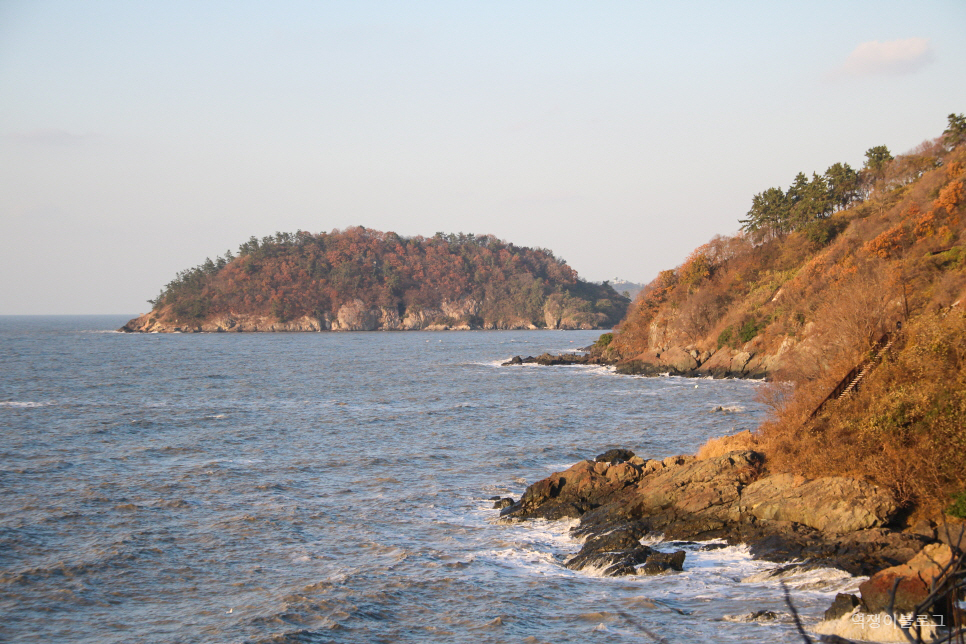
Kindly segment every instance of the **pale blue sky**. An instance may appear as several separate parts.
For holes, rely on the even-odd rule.
[[[966,2],[951,0],[908,2],[365,2],[64,2],[0,0],[0,313],[139,313],[176,272],[236,247],[250,236],[301,229],[316,232],[357,225],[409,235],[455,232],[489,233],[517,244],[551,248],[587,279],[649,280],[716,234],[733,234],[756,192],[842,161],[861,166],[865,149],[882,143],[898,154],[942,132],[949,112],[966,112]]]

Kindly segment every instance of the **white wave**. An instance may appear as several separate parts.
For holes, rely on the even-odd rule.
[[[4,402],[0,402],[0,407],[17,408],[34,408],[47,406],[53,403],[39,402],[33,402],[27,401],[23,402],[19,401],[8,401]]]
[[[480,560],[499,564],[503,567],[513,569],[523,574],[535,574],[561,576],[567,576],[575,573],[563,567],[562,563],[579,549],[579,545],[570,535],[571,528],[577,524],[577,520],[546,521],[537,519],[530,522],[515,524],[504,524],[506,532],[503,539],[497,548],[482,551],[477,555]]]
[[[847,572],[836,568],[804,566],[791,564],[772,568],[754,573],[741,579],[742,583],[783,583],[792,589],[807,591],[836,592],[857,591],[858,585],[864,581],[866,577],[854,577]]]

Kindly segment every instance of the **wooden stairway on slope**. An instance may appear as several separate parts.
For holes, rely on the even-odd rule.
[[[856,391],[862,381],[871,370],[881,362],[882,357],[894,344],[898,336],[898,331],[894,333],[885,332],[873,346],[868,357],[850,371],[836,386],[832,391],[816,408],[807,419],[812,420],[824,407],[830,401],[839,399]]]

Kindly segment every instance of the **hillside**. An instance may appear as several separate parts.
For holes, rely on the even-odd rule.
[[[137,332],[381,330],[440,329],[583,329],[610,328],[623,316],[630,301],[607,286],[582,281],[571,267],[547,250],[519,247],[490,236],[436,234],[433,238],[408,237],[357,227],[329,233],[280,233],[259,240],[253,237],[237,251],[178,274],[152,303],[152,311],[129,322],[120,330]]]
[[[769,469],[815,476],[842,474],[864,477],[891,487],[911,509],[934,515],[957,498],[966,511],[966,384],[961,366],[966,358],[966,244],[964,214],[966,171],[966,117],[953,114],[943,135],[895,158],[883,145],[868,149],[862,170],[836,163],[823,174],[799,174],[788,189],[771,188],[755,196],[739,235],[716,238],[695,250],[680,267],[663,272],[640,293],[611,340],[606,335],[598,342],[600,358],[617,362],[625,373],[769,377],[775,382],[763,388],[763,396],[775,413],[756,435],[726,441],[711,450],[753,445],[766,454]],[[887,331],[892,344],[855,394],[818,408],[839,381],[868,355]]]

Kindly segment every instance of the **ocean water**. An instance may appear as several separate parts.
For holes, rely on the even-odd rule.
[[[655,577],[607,578],[565,569],[561,563],[579,548],[564,522],[499,523],[490,496],[520,495],[529,483],[611,448],[626,447],[647,458],[693,452],[708,437],[755,427],[763,416],[756,382],[620,376],[600,367],[499,367],[510,356],[574,350],[595,340],[597,332],[458,332],[130,335],[113,332],[126,317],[0,317],[0,640],[12,642],[725,642],[800,642],[783,597],[783,581],[807,623],[814,623],[839,591],[854,590],[860,580],[831,570],[774,575],[775,565],[751,560],[745,548],[688,545],[684,572]],[[778,613],[774,621],[751,621],[749,614],[765,609]]]

